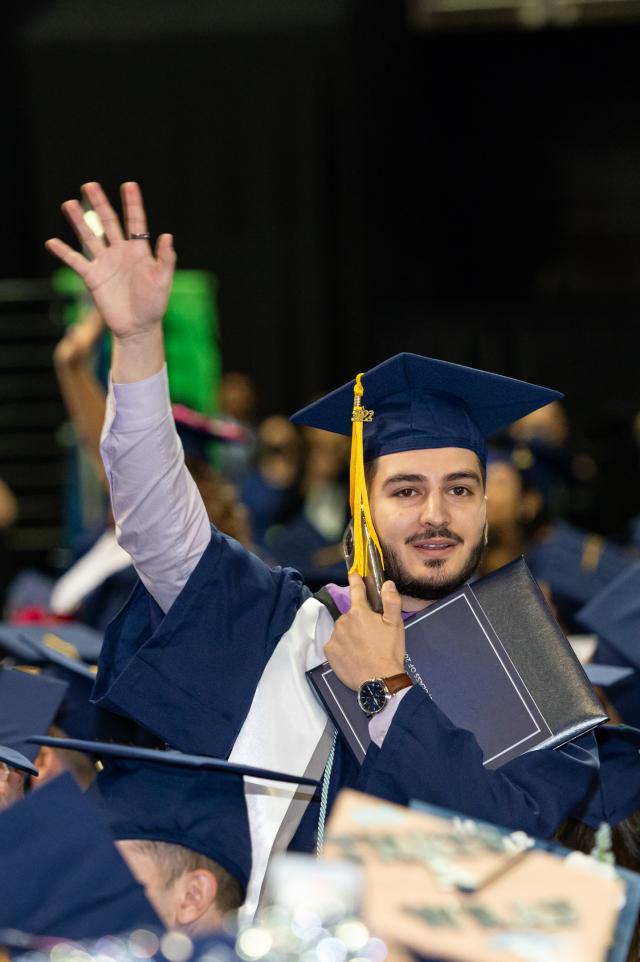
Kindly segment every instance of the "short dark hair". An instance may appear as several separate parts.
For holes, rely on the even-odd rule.
[[[244,903],[244,895],[240,883],[229,871],[207,856],[177,844],[151,840],[135,840],[138,850],[151,857],[161,870],[165,887],[171,886],[183,873],[203,869],[210,871],[217,880],[218,886],[215,902],[222,913],[235,911]]]

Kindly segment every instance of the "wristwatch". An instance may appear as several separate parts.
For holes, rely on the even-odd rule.
[[[393,695],[412,684],[411,680],[407,674],[401,673],[385,678],[373,678],[366,681],[361,685],[357,693],[357,703],[366,716],[371,717],[383,710]]]

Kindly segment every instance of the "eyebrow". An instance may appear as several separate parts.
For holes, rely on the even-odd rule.
[[[383,488],[398,483],[421,483],[428,480],[426,476],[422,474],[408,474],[403,473],[394,475],[386,479],[383,484]],[[442,480],[446,483],[463,480],[470,480],[475,482],[481,486],[481,477],[477,472],[471,471],[460,471],[447,474]]]

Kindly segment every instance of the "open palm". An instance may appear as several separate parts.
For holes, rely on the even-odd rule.
[[[100,218],[104,229],[104,239],[96,236],[85,221],[80,203],[76,200],[67,201],[61,207],[92,258],[87,258],[56,237],[46,242],[47,249],[75,271],[83,280],[105,322],[116,337],[124,338],[147,331],[159,323],[164,315],[171,288],[175,259],[171,235],[163,234],[158,239],[155,254],[146,239],[127,239],[147,232],[146,217],[138,184],[128,183],[121,186],[126,228],[125,236],[118,218],[99,184],[91,183],[83,186],[83,193]]]

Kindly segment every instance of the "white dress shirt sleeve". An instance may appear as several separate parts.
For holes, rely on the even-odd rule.
[[[111,491],[111,498],[118,542],[131,557],[141,580],[165,613],[177,598],[210,541],[211,531],[206,510],[196,486],[184,463],[183,448],[176,431],[169,398],[166,367],[151,378],[128,384],[110,384],[105,421],[101,441],[101,452]]]
[[[369,734],[371,739],[378,747],[382,747],[383,742],[402,699],[411,688],[407,687],[391,697],[384,709],[372,717],[369,722]]]

